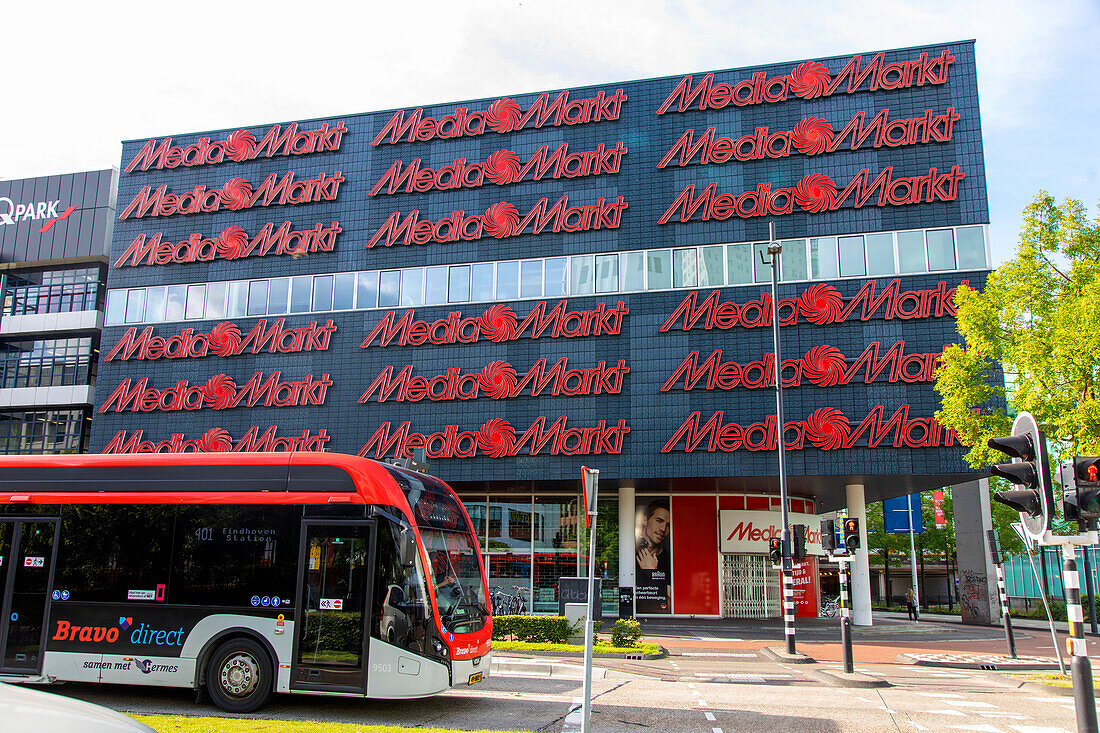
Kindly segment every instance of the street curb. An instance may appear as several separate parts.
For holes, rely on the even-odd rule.
[[[499,650],[493,649],[494,657],[501,656],[509,656],[520,659],[530,659],[544,656],[579,659],[583,660],[584,656],[583,652],[545,651]],[[593,653],[593,658],[635,660],[648,660],[663,659],[669,656],[667,649],[659,646],[660,652],[656,654],[606,653]],[[529,657],[519,655],[535,655]]]
[[[543,659],[511,658],[493,658],[491,665],[491,674],[499,674],[503,676],[519,676],[534,677],[580,679],[584,679],[584,667],[579,665],[565,664]],[[598,667],[592,667],[593,679],[603,679],[606,675],[606,669]]]
[[[884,678],[873,677],[856,672],[848,673],[839,670],[823,669],[814,669],[808,673],[834,686],[850,688],[879,688],[892,687],[891,683]]]
[[[986,671],[1010,672],[1015,671],[1047,671],[1059,669],[1058,663],[1053,660],[1048,663],[1037,662],[1009,664],[1001,664],[977,662],[945,661],[924,659],[906,654],[899,654],[896,658],[897,662],[904,664],[929,667]]]
[[[1038,693],[1043,692],[1065,697],[1073,698],[1073,687],[1061,687],[1046,685],[1040,683],[1018,680],[1016,681],[1021,683],[1018,689],[1022,691]]]
[[[788,654],[785,648],[764,646],[758,650],[772,660],[795,664],[813,664],[817,661],[804,653]]]

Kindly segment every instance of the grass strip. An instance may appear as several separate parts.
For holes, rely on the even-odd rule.
[[[162,715],[132,715],[135,719],[150,726],[160,733],[472,733],[448,729],[343,723],[306,721],[288,721],[264,719],[180,716]],[[512,733],[499,731],[475,731],[474,733]]]
[[[540,643],[493,640],[491,645],[494,650],[508,651],[557,652],[567,652],[583,654],[586,648],[582,645],[551,643]],[[634,647],[620,647],[604,643],[594,645],[594,653],[630,654],[659,654],[658,644],[644,643]]]

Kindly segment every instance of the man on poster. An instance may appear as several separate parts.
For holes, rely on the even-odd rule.
[[[637,611],[644,613],[670,613],[671,569],[670,552],[668,544],[671,516],[668,499],[652,500],[647,504],[637,530],[636,541],[636,563]]]

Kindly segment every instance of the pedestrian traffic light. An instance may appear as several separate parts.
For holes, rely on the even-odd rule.
[[[769,540],[769,551],[770,557],[773,563],[782,563],[782,541],[779,537],[774,537]]]
[[[1012,436],[996,437],[988,439],[988,446],[1011,456],[1014,460],[1010,463],[1003,463],[992,466],[989,472],[1024,488],[994,493],[994,499],[1020,512],[1021,521],[1028,536],[1037,541],[1042,539],[1050,527],[1054,509],[1053,494],[1048,466],[1045,438],[1031,415],[1022,411],[1013,422]]]
[[[855,518],[847,518],[844,522],[844,542],[846,549],[850,552],[860,547],[860,543],[859,520]]]
[[[1086,523],[1100,518],[1100,478],[1097,473],[1100,469],[1100,457],[1081,457],[1077,456],[1064,462],[1059,469],[1060,482],[1063,488],[1063,511],[1067,521],[1077,520]]]
[[[820,529],[822,549],[828,555],[832,555],[836,547],[835,534],[835,524],[833,519],[822,519],[820,522]]]
[[[799,562],[805,559],[807,555],[806,550],[806,525],[799,524],[791,525],[792,537],[792,558],[795,562]]]

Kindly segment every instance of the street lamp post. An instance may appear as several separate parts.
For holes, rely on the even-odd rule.
[[[782,532],[782,577],[784,629],[788,654],[796,654],[794,616],[792,547],[789,525],[785,460],[783,399],[781,369],[780,331],[777,293],[779,258],[783,246],[776,240],[774,222],[769,222],[769,241],[767,247],[768,261],[761,257],[762,264],[770,264],[771,268],[772,321],[773,333],[774,360],[775,366],[774,373],[777,403],[777,440]]]

